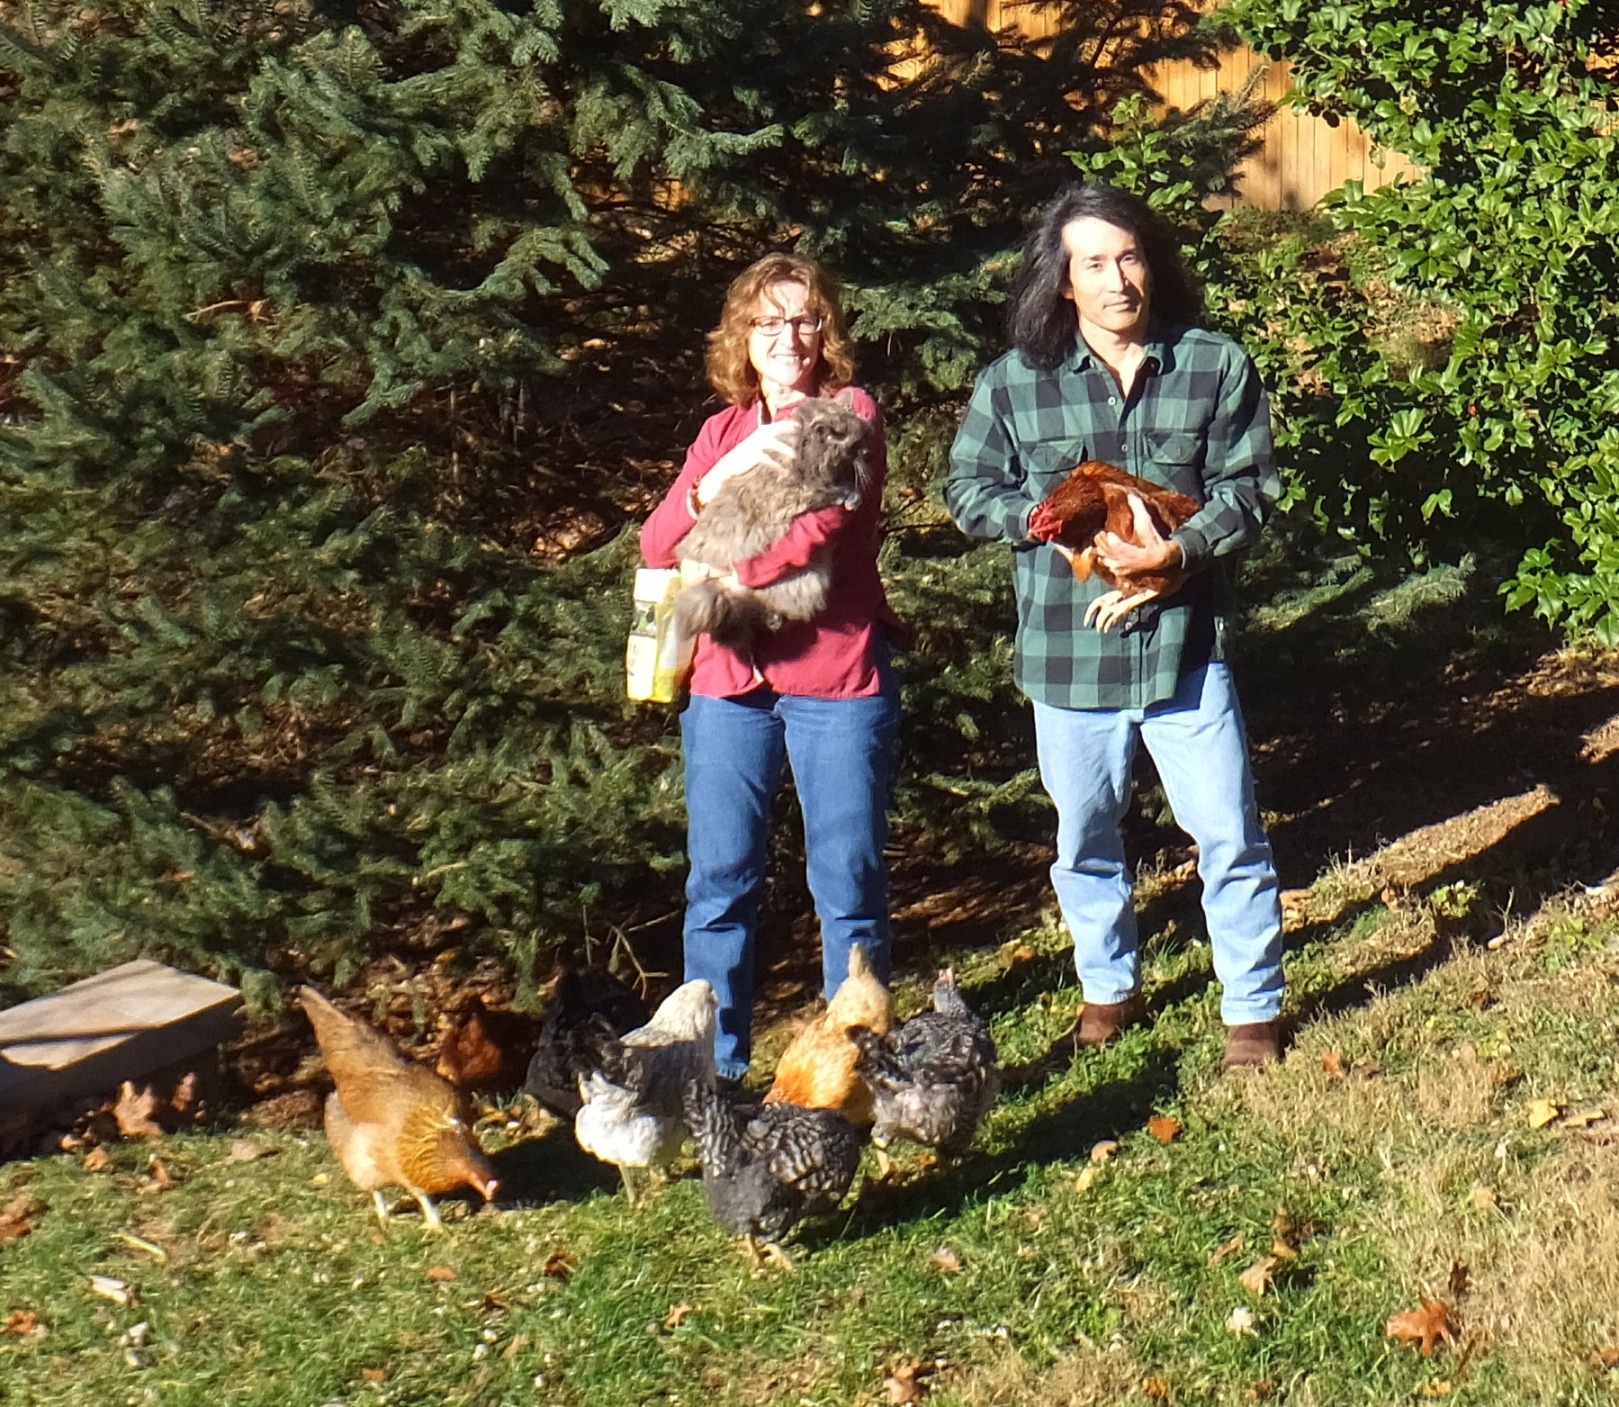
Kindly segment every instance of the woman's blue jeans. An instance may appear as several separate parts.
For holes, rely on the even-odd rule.
[[[886,980],[889,967],[888,873],[883,853],[888,831],[887,810],[900,707],[893,675],[886,671],[884,692],[870,697],[827,699],[779,695],[765,688],[733,699],[691,695],[681,714],[690,867],[684,930],[685,980],[708,980],[719,996],[716,1062],[719,1075],[738,1079],[748,1068],[754,981],[754,938],[764,886],[770,810],[789,760],[804,820],[807,880],[821,927],[824,993],[830,998],[846,976],[849,952],[856,942],[866,948],[874,971]]]
[[[1227,666],[1216,661],[1183,677],[1173,697],[1144,709],[1072,710],[1034,703],[1038,755],[1042,781],[1058,812],[1057,857],[1050,870],[1059,905],[1075,944],[1076,967],[1087,1002],[1120,1002],[1140,988],[1138,937],[1132,889],[1120,828],[1131,794],[1132,763],[1139,740],[1148,747],[1177,822],[1197,842],[1204,911],[1217,976],[1222,984],[1222,1019],[1229,1025],[1271,1020],[1280,1013],[1283,994],[1281,911],[1272,851],[1258,814],[1241,711]]]

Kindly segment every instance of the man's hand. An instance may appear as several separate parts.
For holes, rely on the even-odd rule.
[[[1161,535],[1144,501],[1134,492],[1128,495],[1133,521],[1133,532],[1139,542],[1133,543],[1117,534],[1104,530],[1098,533],[1094,539],[1098,562],[1114,575],[1131,575],[1177,568],[1184,564],[1184,555],[1178,543]]]
[[[759,427],[720,458],[696,484],[693,495],[698,508],[706,506],[725,483],[767,463],[785,465],[790,461],[795,451],[799,425],[795,419],[772,421]]]

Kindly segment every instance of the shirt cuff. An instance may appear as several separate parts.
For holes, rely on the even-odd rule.
[[[1208,544],[1202,533],[1190,528],[1185,527],[1172,534],[1170,540],[1178,544],[1181,550],[1184,568],[1189,571],[1199,570],[1206,564],[1210,555]]]

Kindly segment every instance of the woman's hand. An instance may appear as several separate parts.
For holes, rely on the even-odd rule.
[[[698,508],[706,506],[725,483],[767,463],[783,465],[790,461],[794,453],[799,426],[794,419],[772,421],[761,426],[717,460],[696,484],[692,494]]]

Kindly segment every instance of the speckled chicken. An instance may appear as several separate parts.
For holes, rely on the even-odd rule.
[[[932,992],[933,1009],[909,1019],[884,1038],[860,1029],[851,1033],[861,1050],[857,1068],[873,1093],[875,1116],[872,1138],[879,1147],[894,1138],[905,1138],[953,1155],[964,1151],[999,1091],[1000,1081],[995,1045],[986,1024],[964,1002],[951,969],[940,973]]]
[[[580,1110],[579,1080],[601,1035],[617,1037],[645,1024],[651,1016],[647,1006],[631,988],[606,971],[562,965],[540,1022],[536,1045],[521,1088],[557,1117],[573,1119]]]
[[[856,1025],[884,1035],[894,1027],[894,1014],[890,993],[872,971],[864,947],[856,943],[850,950],[847,975],[823,1013],[806,1024],[796,1035],[779,1060],[772,1085],[765,1097],[766,1104],[787,1103],[806,1108],[833,1109],[859,1127],[869,1127],[873,1119],[872,1094],[854,1068],[859,1052],[848,1032]]]
[[[574,1123],[576,1141],[590,1154],[619,1168],[632,1206],[638,1197],[632,1171],[667,1167],[684,1143],[683,1090],[692,1081],[711,1086],[715,1083],[714,1040],[717,999],[709,982],[698,980],[683,984],[667,997],[647,1023],[618,1039],[598,1027],[585,1034],[592,1047],[578,1084],[582,1104]]]
[[[1088,605],[1084,621],[1105,632],[1147,601],[1171,595],[1183,585],[1187,575],[1183,567],[1117,575],[1099,561],[1094,547],[1097,534],[1106,530],[1138,546],[1141,541],[1130,499],[1138,499],[1157,532],[1167,537],[1201,509],[1197,500],[1101,461],[1088,461],[1080,465],[1033,511],[1028,530],[1031,537],[1062,544],[1074,553],[1070,560],[1075,577],[1086,582],[1094,571],[1110,589]]]
[[[307,985],[298,994],[336,1087],[325,1104],[325,1128],[330,1144],[349,1178],[362,1190],[372,1192],[377,1215],[386,1225],[388,1210],[381,1188],[400,1185],[420,1204],[428,1231],[442,1231],[442,1220],[430,1197],[469,1185],[490,1200],[499,1185],[473,1133],[463,1097],[439,1075],[402,1057],[383,1035],[364,1022],[341,1011]]]
[[[739,1236],[757,1268],[763,1253],[786,1270],[794,1267],[779,1242],[807,1215],[835,1209],[849,1188],[859,1164],[863,1138],[847,1120],[833,1111],[801,1108],[790,1104],[730,1105],[713,1085],[692,1079],[684,1090],[685,1117],[702,1170],[706,1199],[717,1221],[726,1231]]]

